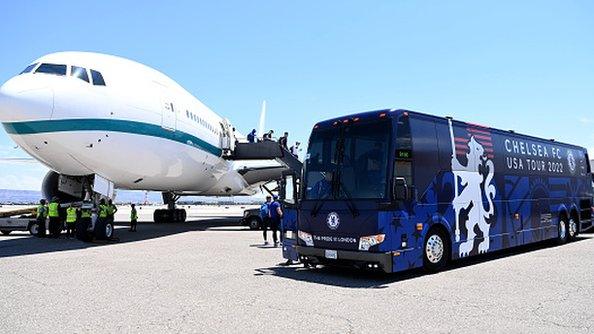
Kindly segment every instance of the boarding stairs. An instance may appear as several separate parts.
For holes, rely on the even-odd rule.
[[[225,158],[229,160],[274,160],[283,166],[292,171],[297,175],[300,175],[304,164],[288,150],[281,146],[280,146],[278,142],[266,140],[255,143],[236,143],[234,148]]]

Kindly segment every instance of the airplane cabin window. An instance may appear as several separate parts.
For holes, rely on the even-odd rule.
[[[89,82],[89,78],[87,72],[87,71],[85,68],[76,66],[72,66],[71,71],[71,76],[74,77],[78,78],[84,81]]]
[[[39,66],[35,72],[36,73],[41,73],[50,74],[54,75],[65,76],[67,71],[67,65],[57,64],[44,63]]]
[[[30,73],[38,64],[39,63],[35,63],[33,64],[32,64],[26,67],[20,74]]]
[[[97,71],[91,69],[91,76],[93,80],[93,85],[100,86],[106,86],[104,79],[101,73]]]

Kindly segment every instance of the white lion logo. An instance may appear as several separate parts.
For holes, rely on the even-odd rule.
[[[491,184],[494,174],[494,167],[493,163],[485,154],[483,146],[472,136],[468,144],[470,151],[466,155],[468,162],[466,166],[462,165],[458,160],[456,154],[456,150],[452,124],[450,123],[450,132],[452,143],[452,170],[454,175],[455,187],[455,194],[452,203],[455,211],[456,221],[456,242],[460,242],[460,212],[463,210],[468,210],[468,218],[465,223],[467,231],[467,239],[459,245],[459,256],[462,257],[468,256],[473,249],[476,235],[474,230],[477,224],[483,235],[483,241],[479,244],[478,249],[479,253],[486,253],[489,249],[489,237],[490,225],[487,221],[494,213],[494,208],[493,201],[496,191],[495,186]],[[489,211],[484,210],[482,202],[484,192],[489,204]],[[484,164],[487,175],[485,179],[483,174],[479,171],[479,167]],[[459,192],[458,185],[458,180],[463,188]],[[484,188],[481,186],[484,179]]]

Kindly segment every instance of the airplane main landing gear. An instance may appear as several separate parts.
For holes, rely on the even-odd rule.
[[[153,218],[155,223],[182,223],[186,221],[187,215],[185,209],[176,209],[175,204],[179,197],[171,193],[162,193],[164,203],[166,203],[168,207],[167,209],[161,209],[155,210]]]

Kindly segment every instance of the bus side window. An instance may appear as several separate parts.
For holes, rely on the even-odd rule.
[[[396,154],[394,166],[394,177],[401,177],[405,178],[407,185],[412,186],[413,184],[412,169],[412,140],[410,126],[410,117],[406,115],[401,115],[397,122],[396,143]]]
[[[440,171],[447,171],[451,170],[452,150],[451,140],[450,136],[449,127],[446,120],[437,120],[436,123],[436,132],[438,143],[438,150]]]
[[[423,195],[431,183],[439,173],[440,169],[437,149],[438,145],[436,136],[435,123],[433,119],[420,116],[412,119],[411,124],[413,143],[413,152],[414,174],[415,186],[419,195]]]

